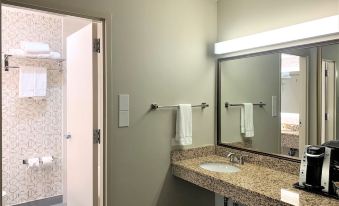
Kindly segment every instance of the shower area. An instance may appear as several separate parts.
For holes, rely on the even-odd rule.
[[[2,37],[2,152],[2,206],[18,205],[22,206],[35,205],[64,205],[67,201],[69,206],[84,205],[78,199],[76,181],[81,182],[80,178],[88,179],[89,174],[93,177],[99,173],[95,164],[91,164],[91,173],[71,174],[73,167],[77,167],[74,162],[81,162],[80,157],[83,151],[77,150],[77,148],[93,147],[93,130],[88,136],[81,134],[79,136],[72,123],[76,121],[72,116],[80,116],[74,114],[75,108],[76,100],[83,98],[78,96],[74,98],[74,92],[85,88],[81,86],[87,84],[83,79],[88,80],[86,73],[86,60],[82,61],[86,54],[75,56],[77,52],[87,50],[79,46],[79,39],[88,37],[89,55],[93,54],[92,41],[92,21],[87,19],[10,6],[1,5]],[[90,139],[90,144],[83,140],[78,142],[77,137]],[[99,155],[95,149],[90,153],[96,159]],[[89,186],[91,194],[97,186],[83,184]],[[91,69],[94,62],[89,62],[90,66]],[[80,68],[83,73],[78,76]],[[90,68],[87,73],[92,75]],[[96,201],[97,197],[91,198]]]

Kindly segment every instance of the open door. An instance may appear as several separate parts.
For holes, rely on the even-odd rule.
[[[96,37],[97,32],[95,24],[91,23],[80,30],[67,37],[67,120],[67,130],[68,134],[67,145],[67,180],[66,197],[68,206],[98,206],[98,144],[94,137],[95,132],[98,127],[98,99],[97,68],[98,54],[93,49],[93,41]]]
[[[335,62],[330,60],[324,60],[323,58],[322,63],[322,105],[322,114],[321,121],[322,125],[321,130],[321,144],[331,140],[336,140],[336,75]]]

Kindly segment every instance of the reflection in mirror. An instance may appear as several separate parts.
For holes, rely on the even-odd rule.
[[[319,120],[321,123],[321,132],[319,142],[323,143],[328,141],[337,139],[337,135],[339,131],[339,126],[336,125],[339,124],[339,116],[337,113],[339,110],[336,109],[339,103],[338,98],[339,89],[339,85],[337,81],[338,76],[338,72],[337,63],[339,60],[339,45],[335,44],[322,47],[321,71],[321,116]]]
[[[219,68],[219,95],[218,100],[220,106],[219,110],[218,137],[221,144],[281,155],[293,158],[299,158],[304,147],[309,144],[316,145],[335,138],[336,134],[336,117],[337,91],[335,63],[338,57],[339,46],[333,45],[322,47],[323,59],[320,58],[321,47],[314,47],[284,50],[280,52],[263,54],[235,59],[225,59],[220,61]],[[322,65],[330,71],[322,71]],[[325,78],[325,74],[333,76]],[[319,112],[321,107],[323,115]],[[324,79],[320,81],[322,74]],[[318,86],[321,81],[322,87]]]
[[[282,53],[281,56],[281,81],[281,117],[281,153],[286,155],[293,156],[299,156],[299,152],[304,148],[304,141],[299,141],[305,139],[304,120],[306,120],[306,105],[307,97],[306,92],[307,57],[300,56]]]
[[[221,105],[227,102],[231,105],[238,105],[221,108],[221,142],[235,146],[250,148],[254,148],[263,151],[273,153],[279,153],[279,145],[280,138],[277,138],[280,133],[279,119],[278,115],[272,115],[272,109],[278,109],[279,104],[273,108],[271,102],[273,98],[279,97],[279,74],[280,54],[261,55],[260,56],[224,61],[220,63],[221,69],[220,71],[221,75]],[[241,108],[243,103],[250,103],[254,104],[261,102],[267,104],[263,107],[257,106],[253,106],[253,121],[253,136],[242,133],[241,128]],[[277,104],[280,102],[276,101]]]

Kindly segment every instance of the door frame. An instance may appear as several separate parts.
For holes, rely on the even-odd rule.
[[[101,129],[101,140],[99,146],[100,150],[99,157],[100,170],[98,176],[99,174],[100,179],[98,178],[100,185],[99,191],[100,195],[100,206],[107,206],[107,197],[108,199],[107,190],[107,168],[108,170],[107,163],[107,81],[108,71],[107,69],[110,64],[110,59],[106,57],[110,51],[107,45],[108,40],[107,37],[107,25],[110,18],[110,14],[89,14],[91,15],[76,12],[63,10],[55,8],[45,7],[40,6],[36,3],[32,4],[23,3],[12,0],[0,0],[0,8],[7,5],[20,7],[26,9],[31,9],[39,11],[52,13],[57,14],[83,18],[99,22],[101,23],[101,39],[102,64],[97,68],[99,69],[98,73],[103,75],[98,76],[97,82],[98,82],[99,91],[98,95],[100,104],[99,107],[99,120],[98,122]],[[2,160],[2,134],[0,140],[0,146],[1,148],[0,157]],[[2,111],[0,114],[0,127],[2,131]],[[2,86],[0,83],[0,97],[2,100]],[[0,29],[1,27],[2,16],[1,13],[1,8],[0,10]],[[0,45],[2,45],[2,36],[0,32]],[[0,80],[2,80],[2,72],[0,72]],[[2,55],[0,55],[0,62],[2,62]],[[0,175],[0,182],[2,182],[2,175]],[[2,195],[0,198],[0,202],[2,202]],[[2,54],[2,49],[0,46],[0,51]],[[2,172],[2,163],[0,169]],[[2,64],[1,65],[1,69],[3,69]]]

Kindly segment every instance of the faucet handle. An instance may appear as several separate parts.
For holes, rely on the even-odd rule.
[[[227,156],[227,158],[231,159],[230,160],[230,162],[234,162],[235,153],[230,152]]]
[[[239,160],[239,162],[242,166],[244,164],[245,160],[246,159],[250,156],[247,155],[240,155]]]
[[[227,156],[227,157],[231,157],[231,156],[235,155],[235,153],[229,152]]]

